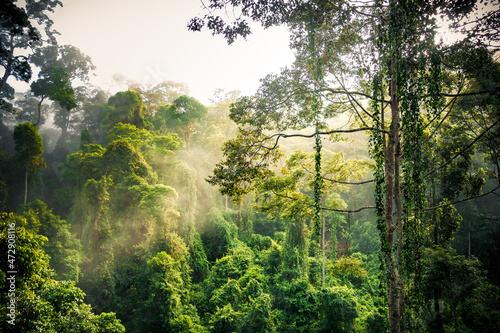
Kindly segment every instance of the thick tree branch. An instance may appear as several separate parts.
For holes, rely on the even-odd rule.
[[[332,208],[323,207],[321,208],[322,210],[339,212],[346,213],[355,213],[368,209],[374,209],[377,207],[373,206],[364,206],[357,209],[351,210],[338,209]]]
[[[494,192],[500,188],[500,186],[498,186],[493,189],[485,193],[475,196],[462,199],[454,201],[449,203],[431,207],[425,208],[425,210],[432,210],[452,205],[459,203],[464,202],[478,198],[483,197],[487,195],[492,194],[498,195],[498,194]]]
[[[498,92],[499,91],[491,90],[483,90],[485,91],[471,92],[466,93],[450,94],[443,93],[440,95],[447,97],[457,97],[472,96],[486,94]],[[426,97],[430,97],[428,96],[423,96]]]
[[[344,213],[354,213],[359,212],[363,210],[369,209],[373,209],[376,207],[374,206],[364,206],[357,209],[352,210],[342,209],[331,208],[325,207],[321,207],[321,210],[330,211],[332,211]],[[280,194],[272,190],[273,194],[281,198],[292,200],[297,200],[297,199],[286,195]],[[314,205],[309,205],[310,209],[314,207]]]
[[[311,134],[291,134],[277,133],[270,136],[266,137],[259,141],[249,146],[249,148],[256,147],[268,150],[274,150],[277,146],[281,138],[291,138],[295,137],[308,138],[312,138],[316,135],[315,133]],[[370,127],[365,127],[363,128],[352,129],[342,130],[334,130],[319,132],[320,135],[327,135],[339,133],[351,133],[365,131],[379,131],[386,132],[379,129],[374,128]],[[277,139],[272,147],[267,147],[262,144],[266,141],[273,139],[273,138]]]
[[[324,177],[325,176],[322,176],[323,180],[335,183],[346,185],[360,185],[374,182],[374,179],[358,182],[353,182],[341,181]],[[306,172],[310,174],[314,174],[314,173],[303,165],[301,163],[301,166]]]

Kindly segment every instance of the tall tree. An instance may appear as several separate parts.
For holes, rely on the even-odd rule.
[[[118,122],[131,124],[141,129],[147,127],[147,123],[144,118],[144,106],[142,98],[138,92],[128,90],[124,92],[120,92],[109,98],[107,106],[108,106],[108,111],[106,117],[106,121],[108,128],[113,128]]]
[[[41,106],[45,97],[59,103],[53,107],[53,111],[55,111],[54,120],[54,124],[62,130],[59,142],[66,140],[68,128],[70,125],[71,111],[77,107],[76,101],[81,94],[75,92],[72,87],[75,84],[81,83],[88,84],[88,79],[90,74],[95,68],[90,57],[84,54],[77,48],[71,45],[50,45],[43,47],[37,48],[33,54],[29,57],[30,63],[40,68],[40,79],[31,85],[33,93],[37,96],[41,98],[39,106]],[[59,90],[59,95],[54,96],[53,92]],[[59,73],[54,73],[56,68]]]
[[[424,128],[430,124],[440,124],[438,119],[455,106],[452,100],[464,96],[456,86],[444,86],[443,50],[436,43],[436,16],[441,12],[456,20],[466,20],[475,6],[474,0],[451,4],[444,1],[429,2],[398,0],[357,2],[308,1],[231,1],[223,2],[212,0],[204,7],[210,12],[203,17],[192,19],[188,26],[192,30],[201,30],[205,24],[215,33],[222,34],[230,44],[239,36],[246,37],[251,33],[246,17],[259,22],[265,27],[281,24],[289,26],[292,34],[291,45],[296,51],[296,61],[291,69],[284,69],[280,75],[270,75],[263,80],[261,89],[255,96],[244,98],[233,106],[231,118],[240,125],[240,136],[235,140],[228,142],[224,148],[226,160],[215,169],[214,176],[227,193],[244,194],[255,180],[269,175],[268,166],[277,160],[275,152],[280,139],[296,136],[316,138],[317,160],[316,164],[315,205],[318,212],[320,195],[322,191],[319,136],[352,131],[369,131],[371,138],[371,155],[375,162],[375,202],[385,275],[391,332],[401,332],[412,326],[410,311],[421,304],[421,289],[409,295],[406,284],[421,286],[420,279],[423,237],[422,222],[425,195]],[[347,112],[353,119],[350,130],[328,127],[326,120]],[[293,129],[304,129],[310,127],[316,132],[311,135],[289,134],[283,131]],[[242,13],[233,19],[224,13]],[[486,94],[494,91],[473,91],[472,94]],[[275,132],[269,135],[265,130]],[[492,23],[491,32],[496,28]]]
[[[206,107],[194,98],[185,95],[176,99],[172,105],[161,106],[153,119],[156,128],[160,129],[164,128],[168,128],[178,132],[182,135],[186,143],[188,149],[191,145],[191,138],[197,131],[197,124],[199,120],[207,116],[208,112]]]
[[[14,92],[7,83],[8,78],[12,76],[16,79],[25,82],[29,82],[32,74],[32,70],[27,57],[23,50],[32,49],[43,44],[43,37],[38,27],[45,29],[45,36],[50,42],[55,42],[55,32],[52,28],[52,22],[46,12],[53,12],[58,6],[62,6],[62,2],[57,0],[44,0],[42,1],[30,0],[23,1],[21,6],[17,5],[15,0],[5,0],[0,6],[0,64],[4,69],[4,73],[0,80],[0,104],[3,110],[10,108],[10,103],[6,102],[4,97],[8,97],[8,91]]]
[[[81,50],[74,46],[70,45],[49,45],[47,46],[38,48],[30,55],[29,60],[32,64],[42,69],[50,68],[51,67],[62,68],[67,74],[70,81],[78,79],[82,81],[88,81],[88,76],[95,68],[90,57],[81,52]]]
[[[38,130],[33,124],[26,122],[27,123],[20,124],[14,127],[13,137],[15,142],[16,156],[22,168],[25,168],[25,186],[24,205],[27,201],[28,185],[28,174],[37,172],[39,170],[46,167],[45,161],[40,157],[43,152],[43,145],[41,136],[38,134]]]
[[[77,106],[74,97],[74,91],[68,79],[68,75],[62,68],[50,67],[49,68],[42,70],[39,75],[39,79],[31,84],[31,90],[34,96],[40,98],[38,105],[38,115],[37,122],[33,125],[38,126],[40,122],[42,103],[47,98],[59,103],[62,108],[69,112],[69,111]]]

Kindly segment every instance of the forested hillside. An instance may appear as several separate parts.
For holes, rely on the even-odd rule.
[[[282,25],[289,27],[296,60],[289,68],[263,78],[261,87],[254,96],[242,96],[240,92],[217,89],[208,105],[201,103],[185,84],[169,81],[153,84],[127,81],[127,89],[114,93],[90,84],[93,60],[73,45],[59,45],[49,14],[62,3],[28,0],[24,2],[4,1],[0,6],[0,58],[4,71],[0,88],[0,215],[0,332],[496,332],[500,331],[500,155],[500,65],[498,61],[499,3],[424,1],[207,1],[205,12],[188,23],[191,30],[207,28],[232,42],[251,33],[244,16],[265,26]],[[440,15],[467,32],[462,39],[450,45],[439,42],[436,19]],[[30,84],[27,92],[16,91],[9,83],[17,80]]]

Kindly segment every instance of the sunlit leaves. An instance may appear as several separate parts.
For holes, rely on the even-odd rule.
[[[59,216],[53,214],[51,209],[47,209],[47,205],[40,200],[36,200],[23,207],[23,215],[26,219],[27,223],[26,227],[36,233],[49,239],[41,246],[50,257],[49,261],[51,266],[56,272],[59,280],[69,280],[78,281],[79,276],[80,254],[81,245],[79,240],[70,231],[68,223],[64,220],[61,220]]]
[[[120,333],[124,332],[124,328],[113,313],[102,313],[98,316],[92,313],[90,305],[84,303],[85,295],[81,289],[75,287],[75,282],[69,281],[54,281],[51,277],[51,272],[48,265],[48,258],[41,248],[46,238],[24,228],[19,222],[23,222],[18,216],[4,214],[0,222],[0,241],[1,247],[7,249],[7,228],[9,224],[15,223],[16,245],[16,269],[17,267],[15,297],[17,306],[15,326],[11,325],[4,321],[0,324],[1,332],[34,332],[38,331],[49,332],[74,331],[83,332],[107,332]],[[7,262],[1,261],[1,271],[6,272],[12,269],[6,269]],[[1,300],[8,303],[7,293],[2,293]],[[1,314],[6,316],[5,311]]]
[[[145,144],[149,141],[151,135],[148,131],[144,129],[140,129],[133,125],[128,123],[122,124],[124,123],[119,122],[112,128],[106,139],[109,142],[120,139],[127,141],[135,147],[139,148]]]
[[[153,174],[150,166],[149,166],[140,152],[127,141],[122,139],[118,139],[110,143],[103,154],[103,162],[105,166],[105,170],[114,176],[117,182],[127,175],[134,174],[144,177],[153,177]]]
[[[108,110],[106,117],[106,120],[108,128],[112,128],[116,124],[120,122],[124,124],[131,124],[140,129],[148,127],[147,123],[144,119],[144,112],[145,108],[140,94],[134,91],[130,91],[120,92],[109,98],[107,106]]]
[[[87,144],[80,150],[72,154],[67,156],[67,161],[59,166],[59,169],[62,170],[64,178],[76,181],[79,186],[83,186],[87,180],[92,178],[96,179],[100,178],[103,166],[104,167],[102,159],[105,150],[102,146],[93,144]]]
[[[207,116],[208,112],[207,108],[197,100],[191,97],[183,95],[179,97],[170,105],[166,105],[160,106],[154,117],[152,118],[152,122],[157,130],[172,130],[183,136],[187,146],[189,148],[191,144],[191,138],[198,131],[199,121]]]
[[[33,173],[40,169],[46,167],[44,160],[41,156],[43,152],[43,146],[42,139],[38,132],[37,128],[29,122],[28,122],[15,126],[13,135],[15,143],[15,148],[17,152],[16,156],[20,164],[30,172]]]
[[[226,160],[218,164],[213,172],[213,176],[209,176],[207,180],[211,184],[220,186],[220,192],[233,198],[237,201],[241,200],[242,196],[250,192],[253,188],[255,181],[265,178],[271,174],[269,167],[276,163],[281,155],[280,151],[265,144],[262,140],[264,136],[258,132],[260,131],[240,129],[238,134],[238,138],[226,142],[222,148],[225,156]]]

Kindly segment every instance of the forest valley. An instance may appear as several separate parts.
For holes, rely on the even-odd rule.
[[[90,84],[88,79],[94,68],[91,59],[74,46],[58,44],[49,15],[60,1],[0,2],[0,59],[5,72],[1,79],[0,224],[0,332],[500,332],[500,174],[500,65],[496,59],[500,38],[499,1],[349,1],[205,0],[205,15],[191,19],[189,30],[209,29],[232,42],[251,33],[246,17],[264,26],[287,25],[297,60],[292,66],[262,79],[256,95],[243,97],[238,91],[217,90],[209,107],[190,96],[186,85],[169,81],[149,86],[126,80],[128,89],[112,94]],[[464,34],[449,46],[439,40],[438,18]],[[13,79],[31,84],[28,92],[18,93],[9,84]]]

